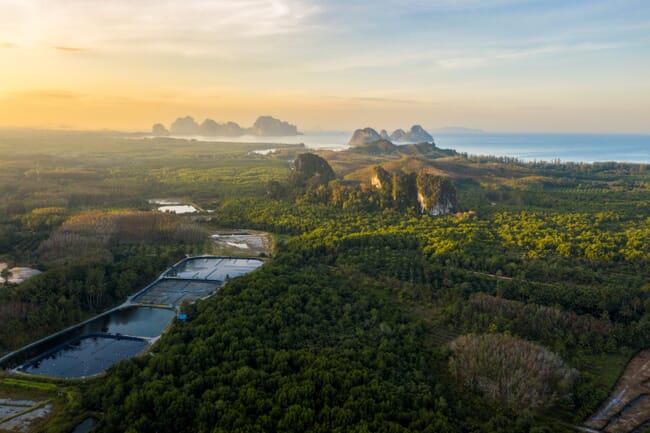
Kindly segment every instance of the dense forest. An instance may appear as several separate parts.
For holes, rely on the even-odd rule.
[[[87,133],[59,133],[42,137],[35,131],[6,131],[0,143],[5,158],[0,163],[0,260],[15,265],[34,266],[46,272],[25,282],[0,288],[0,352],[6,352],[118,304],[184,255],[210,253],[209,232],[217,228],[249,228],[274,233],[277,244],[270,260],[255,272],[228,282],[214,297],[182,307],[189,320],[175,323],[146,355],[118,363],[103,376],[73,384],[77,397],[61,407],[44,431],[67,431],[89,413],[98,418],[96,431],[113,432],[344,432],[569,432],[597,409],[634,352],[650,347],[650,173],[644,165],[613,163],[585,164],[554,162],[526,163],[509,158],[473,157],[447,152],[402,155],[354,151],[305,156],[301,146],[286,146],[264,156],[254,152],[265,145],[205,143],[164,138],[150,139]],[[204,211],[188,216],[157,213],[147,199],[179,196]],[[433,216],[417,204],[418,189],[430,202],[444,199],[452,204],[443,215]],[[385,189],[372,184],[373,174],[383,181]]]

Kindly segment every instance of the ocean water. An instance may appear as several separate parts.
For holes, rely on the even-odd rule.
[[[433,134],[436,146],[446,149],[454,149],[459,152],[474,155],[488,155],[514,157],[524,161],[553,161],[558,159],[565,162],[600,162],[609,161],[643,163],[650,163],[650,135],[604,134],[558,134],[536,133],[453,133],[437,134]],[[281,137],[258,137],[252,136],[230,137],[191,137],[198,140],[224,142],[295,144],[304,143],[307,148],[316,149],[341,150],[348,148],[347,143],[353,132],[330,132],[326,133],[308,133],[299,136]],[[261,149],[259,153],[266,153]]]
[[[650,163],[650,135],[602,134],[529,134],[482,133],[478,134],[441,134],[433,137],[437,146],[441,148],[450,148],[473,155],[490,155],[514,157],[526,161],[532,161],[536,160],[551,161],[558,159],[565,162],[602,162],[609,161],[643,163]]]

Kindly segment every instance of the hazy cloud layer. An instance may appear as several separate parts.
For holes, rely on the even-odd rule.
[[[0,18],[0,34],[14,35],[33,44],[61,47],[75,47],[82,45],[93,44],[101,48],[118,49],[176,50],[194,52],[219,52],[221,48],[218,44],[238,39],[282,34],[299,30],[307,18],[317,11],[317,7],[305,0],[221,0],[217,1],[195,0],[190,1],[172,0],[161,1],[157,0],[0,0],[0,9],[4,11]]]
[[[73,52],[82,52],[87,50],[84,48],[79,47],[59,46],[53,46],[49,47],[51,48],[58,51]]]
[[[184,111],[218,113],[246,124],[262,109],[296,121],[300,125],[319,124],[327,128],[356,127],[359,122],[447,124],[465,124],[486,129],[529,128],[540,130],[546,125],[585,130],[589,128],[647,131],[650,103],[650,0],[596,0],[574,1],[550,0],[9,0],[0,0],[0,47],[3,56],[0,71],[0,97],[13,98],[2,120],[7,124],[29,123],[20,119],[70,117],[61,121],[75,123],[75,115],[89,121],[148,125],[152,120],[175,116]],[[524,107],[547,107],[546,112]]]

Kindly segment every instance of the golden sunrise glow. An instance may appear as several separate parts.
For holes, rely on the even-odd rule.
[[[650,102],[648,38],[631,39],[645,30],[642,23],[623,28],[618,22],[607,28],[611,38],[566,36],[560,39],[547,26],[550,19],[530,14],[531,26],[539,26],[534,38],[524,27],[512,29],[520,37],[505,41],[495,35],[490,23],[504,19],[502,11],[492,11],[484,2],[464,1],[464,8],[480,8],[484,15],[479,23],[449,2],[433,2],[427,7],[420,2],[382,3],[364,10],[375,24],[356,23],[350,16],[362,9],[337,2],[314,2],[299,0],[265,0],[186,2],[67,0],[54,3],[43,0],[0,1],[4,13],[0,17],[0,126],[148,129],[152,122],[169,122],[182,114],[248,123],[258,115],[272,113],[304,128],[350,129],[367,124],[390,127],[415,122],[430,126],[464,125],[492,130],[528,131],[649,132]],[[435,30],[406,15],[421,9],[461,23],[459,28],[441,22]],[[571,16],[586,35],[598,24],[575,18],[576,10],[566,6],[552,11],[555,17]],[[385,26],[391,12],[404,30],[399,33]]]

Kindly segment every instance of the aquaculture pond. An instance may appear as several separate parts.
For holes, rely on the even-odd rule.
[[[264,261],[259,259],[239,258],[227,258],[201,257],[186,260],[173,267],[164,277],[170,277],[184,279],[194,279],[216,281],[224,281],[228,278],[234,278],[243,275],[252,271],[263,265]]]
[[[83,377],[99,373],[120,360],[136,355],[149,344],[149,339],[158,337],[175,317],[175,311],[170,309],[130,306],[101,315],[90,321],[63,332],[24,349],[1,367],[18,367],[19,371],[34,374],[50,375],[62,377]],[[67,365],[78,364],[78,373],[68,374]],[[123,338],[118,341],[111,340],[112,337],[129,337],[140,337],[133,341]],[[115,352],[107,356],[101,353],[104,346]],[[92,341],[84,340],[88,336],[94,337]],[[89,351],[98,352],[95,357]]]
[[[130,307],[115,311],[105,316],[101,316],[84,326],[82,330],[82,334],[96,333],[102,333],[117,334],[129,336],[150,337],[156,337],[160,335],[171,321],[175,314],[174,310],[148,307]]]
[[[262,265],[265,261],[258,259],[204,256],[184,259],[165,272],[161,277],[135,295],[121,307],[91,320],[30,345],[0,360],[0,368],[13,368],[17,371],[32,374],[68,378],[81,378],[97,375],[121,360],[130,358],[142,352],[163,333],[178,312],[177,308],[184,302],[192,302],[213,295],[226,280],[251,272]]]
[[[19,370],[26,373],[49,376],[72,378],[82,378],[97,375],[121,360],[133,357],[144,350],[149,345],[148,340],[130,337],[122,337],[105,334],[96,334],[83,336],[68,342],[48,352],[20,367]]]

